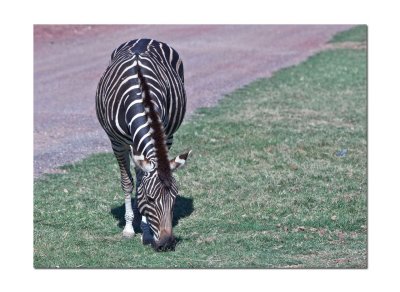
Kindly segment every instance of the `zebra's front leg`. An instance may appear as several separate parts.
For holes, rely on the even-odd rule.
[[[123,237],[128,238],[132,238],[135,234],[132,223],[134,218],[134,213],[132,207],[132,201],[133,181],[132,176],[130,171],[129,148],[121,147],[114,146],[113,149],[119,165],[121,177],[121,185],[123,190],[125,194],[125,216],[124,216],[126,223],[122,233]]]
[[[147,222],[147,218],[146,216],[142,216],[142,218],[140,226],[142,230],[142,234],[141,238],[142,244],[146,245],[151,244],[154,242],[153,235],[149,225]]]
[[[125,216],[124,216],[126,223],[122,233],[123,237],[128,238],[132,238],[135,234],[133,227],[134,213],[133,214],[132,203],[132,198],[131,200],[132,194],[130,193],[126,193],[125,196]]]
[[[141,240],[143,245],[151,244],[153,241],[153,236],[149,226],[147,222],[147,217],[143,215],[139,217],[141,217],[140,223],[140,227],[142,231]],[[135,167],[136,177],[136,198],[138,198],[138,191],[139,187],[141,184],[144,173],[143,172],[139,167]],[[138,219],[140,218],[136,218],[134,219]]]

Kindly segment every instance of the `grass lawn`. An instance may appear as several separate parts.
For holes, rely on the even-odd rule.
[[[174,232],[179,241],[175,252],[157,253],[147,246],[141,245],[139,235],[130,240],[122,239],[124,199],[120,186],[118,166],[112,153],[93,155],[81,162],[63,167],[67,173],[48,175],[34,182],[34,267],[39,268],[132,268],[367,268],[367,78],[366,49],[357,49],[334,49],[321,52],[299,65],[279,71],[272,78],[258,80],[228,95],[214,108],[200,109],[177,132],[171,156],[193,148],[193,155],[186,167],[175,174],[180,186],[180,196],[177,201]],[[335,36],[334,41],[365,41],[366,26]]]
[[[353,28],[343,32],[337,34],[332,38],[331,43],[346,42],[366,42],[367,40],[367,26],[365,25],[354,26]]]

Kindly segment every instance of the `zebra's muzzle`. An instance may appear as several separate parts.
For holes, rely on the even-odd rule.
[[[169,235],[169,236],[162,237],[159,241],[154,241],[153,247],[155,251],[159,252],[162,251],[173,251],[175,250],[176,242],[177,242],[175,237],[173,235]]]

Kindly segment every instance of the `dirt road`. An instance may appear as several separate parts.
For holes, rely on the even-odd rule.
[[[112,50],[127,40],[143,37],[153,38],[168,43],[180,53],[185,69],[185,84],[188,100],[188,114],[192,113],[196,108],[213,105],[225,94],[258,78],[270,76],[276,70],[298,63],[323,48],[332,35],[351,26],[293,26],[235,25],[219,26],[207,25],[195,26],[191,25],[141,26],[35,26],[34,33],[34,178],[44,173],[58,172],[57,166],[77,161],[92,153],[111,151],[109,140],[98,123],[95,112],[95,94],[97,83],[108,64]]]

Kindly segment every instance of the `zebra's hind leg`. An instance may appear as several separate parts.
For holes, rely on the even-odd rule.
[[[134,218],[134,213],[132,207],[132,201],[133,181],[132,176],[130,171],[130,167],[129,148],[124,147],[120,147],[113,145],[113,150],[119,165],[121,177],[121,185],[123,190],[125,194],[125,216],[124,216],[126,223],[122,233],[123,237],[128,238],[132,238],[135,234],[132,223]]]

